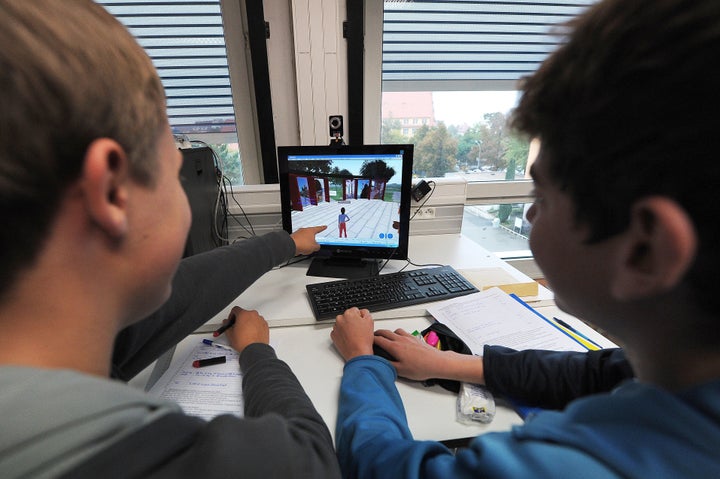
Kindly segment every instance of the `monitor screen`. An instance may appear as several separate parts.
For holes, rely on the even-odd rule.
[[[302,227],[324,225],[329,227],[315,237],[322,248],[309,268],[308,275],[339,277],[360,277],[377,273],[377,259],[407,259],[413,145],[322,146],[278,147],[278,162],[283,222],[284,229],[291,233]]]

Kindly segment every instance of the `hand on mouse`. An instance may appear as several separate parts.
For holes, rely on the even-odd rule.
[[[336,321],[330,336],[336,348],[346,361],[358,356],[373,354],[373,335],[374,323],[370,312],[366,309],[361,310],[355,307],[347,310],[341,315],[336,316]]]
[[[395,359],[391,361],[399,376],[414,380],[426,380],[432,378],[450,379],[475,383],[484,384],[483,364],[482,357],[462,354],[451,351],[441,351],[429,345],[419,337],[413,335],[402,329],[398,329],[393,332],[381,329],[375,332],[375,343]]]

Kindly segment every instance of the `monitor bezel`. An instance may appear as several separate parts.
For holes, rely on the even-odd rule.
[[[388,247],[376,246],[372,247],[354,246],[322,245],[317,255],[351,259],[391,259],[406,260],[408,256],[412,179],[412,169],[414,145],[410,144],[374,144],[372,145],[340,145],[318,146],[278,146],[278,166],[281,201],[281,210],[283,227],[288,233],[292,233],[291,202],[289,186],[289,157],[297,155],[373,155],[402,154],[401,188],[398,237],[398,247]]]

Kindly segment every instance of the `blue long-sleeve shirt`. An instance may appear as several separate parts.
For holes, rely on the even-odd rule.
[[[387,360],[373,356],[360,356],[346,363],[341,386],[336,435],[336,446],[344,478],[490,478],[494,477],[541,478],[590,478],[635,477],[639,478],[720,477],[720,379],[676,394],[636,382],[627,382],[611,393],[597,394],[571,402],[563,412],[551,411],[539,413],[522,426],[516,426],[510,432],[484,434],[474,439],[469,447],[454,454],[438,442],[412,440],[401,399],[395,386],[396,372]]]

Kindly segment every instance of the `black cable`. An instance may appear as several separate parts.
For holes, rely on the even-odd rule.
[[[309,255],[300,255],[289,260],[284,264],[278,266],[278,269],[283,268],[287,266],[293,265],[307,260],[311,258],[313,256]]]
[[[224,185],[229,185],[230,191],[230,196],[233,200],[236,205],[238,206],[250,229],[243,224],[233,213],[229,213],[229,216],[235,220],[242,228],[252,236],[256,236],[254,229],[243,207],[237,200],[234,195],[232,184],[229,179],[225,176],[223,176],[223,181]]]
[[[389,262],[395,254],[398,248],[397,247],[393,249],[393,250],[389,256],[378,270],[377,275],[380,275],[380,273],[385,267]]]
[[[413,262],[408,258],[407,261],[410,264],[417,267],[437,267],[446,266],[443,264],[433,263],[421,264],[417,264]]]
[[[431,197],[435,189],[436,184],[433,180],[427,181],[428,185],[432,185],[432,188],[421,204],[417,208],[415,212],[409,219],[409,221],[413,219],[417,213]],[[395,248],[379,269],[377,274],[379,275],[380,273],[390,261],[394,255],[398,248]],[[408,265],[407,264],[398,271],[403,271]],[[407,260],[409,264],[413,264],[408,260]]]
[[[250,236],[237,236],[232,240],[231,244],[235,244],[237,241],[242,240],[248,239],[252,237]]]

